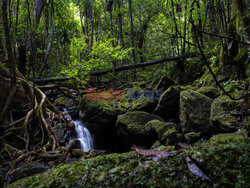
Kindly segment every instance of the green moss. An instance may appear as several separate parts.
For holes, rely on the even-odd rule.
[[[178,113],[179,107],[178,109],[179,103],[179,97],[181,89],[179,86],[171,86],[162,94],[157,105],[153,113],[165,119],[169,118],[178,119]]]
[[[184,132],[191,132],[189,131],[197,132],[201,131],[206,134],[210,134],[211,128],[210,123],[209,125],[210,109],[212,103],[212,99],[198,92],[191,90],[186,90],[181,92],[180,97],[180,116],[181,122],[183,127],[182,127]]]
[[[162,89],[164,91],[166,90],[171,86],[175,85],[175,81],[171,79],[166,76],[162,76],[160,80],[156,86],[155,89],[156,90]]]
[[[248,187],[250,178],[250,169],[249,152],[250,144],[249,139],[242,139],[240,140],[232,140],[229,142],[223,144],[219,142],[215,145],[196,146],[194,147],[185,149],[183,153],[167,158],[160,162],[157,162],[147,159],[143,156],[137,157],[137,153],[133,152],[118,154],[114,154],[99,156],[91,159],[78,161],[70,164],[63,164],[53,169],[51,169],[41,174],[19,180],[8,186],[9,188],[34,187],[107,187]],[[207,171],[210,175],[213,181],[212,182],[204,181],[198,176],[191,173],[188,169],[188,167],[184,157],[190,155],[193,157],[203,161],[201,165],[205,167]],[[86,179],[86,185],[82,184]]]
[[[198,92],[209,97],[209,98],[216,99],[214,98],[218,97],[219,93],[219,90],[217,88],[213,87],[202,87],[198,90],[196,91]]]
[[[214,100],[211,106],[211,111],[210,120],[213,125],[215,128],[225,132],[230,132],[237,129],[236,124],[236,118],[232,115],[230,114],[235,111],[237,111],[236,112],[241,110],[242,106],[238,101],[234,101],[229,98],[228,96],[224,95],[221,96]]]
[[[127,112],[126,114],[120,115],[118,116],[117,121],[117,126],[125,135],[130,134],[136,134],[147,135],[148,130],[145,125],[150,121],[155,119],[156,120],[162,121],[164,120],[157,116],[146,112],[140,111],[134,111],[132,112]]]
[[[234,133],[227,133],[229,134],[223,133],[225,134],[219,134],[214,136],[210,138],[208,142],[207,141],[206,145],[214,145],[233,142],[239,140],[239,139],[243,139],[245,138],[241,135]]]
[[[186,133],[184,136],[186,140],[188,143],[192,143],[196,141],[200,138],[200,133],[192,132],[188,132],[190,133]]]
[[[210,72],[208,71],[210,70],[205,70],[207,71],[203,74],[198,83],[198,86],[207,87],[216,87],[216,84]],[[219,67],[211,67],[213,72],[217,77],[218,75],[220,71],[219,72]]]

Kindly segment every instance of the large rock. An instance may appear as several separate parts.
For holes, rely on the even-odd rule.
[[[144,111],[150,113],[152,113],[155,108],[157,104],[158,103],[154,100],[149,97],[151,96],[141,96],[140,98],[132,102],[132,111]]]
[[[216,99],[214,98],[218,97],[219,93],[219,90],[217,88],[213,87],[202,87],[198,90],[196,91],[198,92],[211,98],[212,99]]]
[[[13,175],[13,177],[11,179],[12,183],[13,182],[19,179],[26,177],[33,176],[35,174],[40,173],[48,169],[49,169],[49,167],[37,162],[28,162],[26,163],[19,168],[17,170]]]
[[[201,131],[202,133],[210,135],[211,133],[212,128],[209,122],[210,112],[210,108],[212,103],[212,99],[204,95],[192,90],[186,90],[181,92],[180,97],[180,117],[183,130],[183,132],[191,132],[189,131],[197,132]]]
[[[79,107],[83,115],[83,120],[84,120],[88,122],[94,122],[93,126],[95,126],[94,131],[100,132],[112,123],[116,121],[117,116],[126,112],[126,107],[124,107],[120,101],[112,100],[114,101],[102,100],[89,100],[85,95],[81,100]]]
[[[60,97],[55,100],[56,105],[59,105],[67,108],[68,109],[76,108],[76,105],[75,105],[73,100],[71,98],[65,97]]]
[[[155,88],[155,90],[163,89],[161,90],[165,91],[166,90],[171,86],[175,85],[175,81],[166,76],[162,76],[164,77],[161,77],[160,81],[158,83]]]
[[[161,96],[157,106],[153,113],[161,117],[165,120],[174,119],[178,119],[179,109],[179,97],[181,89],[177,86],[172,86],[166,90]]]
[[[64,133],[64,126],[60,123],[59,123],[53,127],[55,134],[58,140],[60,145],[64,145],[65,144]]]
[[[146,112],[140,111],[135,111],[133,112],[127,112],[126,114],[120,115],[118,116],[117,121],[117,126],[119,137],[121,138],[122,144],[125,147],[130,147],[132,143],[133,144],[136,144],[144,146],[150,146],[157,140],[157,136],[154,131],[153,129],[146,128],[146,124],[150,121],[155,119],[156,120],[162,121],[164,120],[155,115]]]
[[[163,121],[155,120],[151,120],[145,125],[146,129],[151,131],[153,130],[157,133],[158,137],[159,140],[161,144],[166,145],[170,145],[174,144],[177,140],[177,133],[176,129],[177,125],[173,123],[161,122]]]
[[[237,126],[237,122],[236,118],[232,114],[237,113],[241,113],[240,111],[242,107],[242,103],[241,105],[238,101],[234,101],[232,100],[227,96],[225,96],[223,95],[214,100],[211,107],[211,111],[210,120],[211,122],[214,126],[218,133],[219,132],[231,132],[236,131],[239,127]]]

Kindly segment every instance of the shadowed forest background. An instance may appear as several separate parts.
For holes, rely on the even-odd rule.
[[[200,186],[211,187],[247,187],[249,183],[249,113],[250,71],[249,64],[250,2],[245,0],[63,0],[0,0],[0,173],[0,185],[4,187],[69,187],[112,187],[116,186],[135,187],[177,187],[181,186],[194,187]]]

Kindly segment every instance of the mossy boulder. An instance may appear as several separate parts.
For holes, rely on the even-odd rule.
[[[219,93],[219,90],[217,88],[213,87],[202,87],[196,91],[204,95],[205,95],[210,98],[212,99],[216,99],[214,98],[218,97]]]
[[[175,85],[175,81],[164,75],[165,76],[162,76],[160,80],[157,85],[156,84],[155,90],[159,90],[160,89],[164,91],[166,90],[171,86]]]
[[[117,116],[126,112],[126,109],[120,101],[114,100],[91,100],[87,98],[89,97],[85,95],[82,98],[79,105],[79,108],[83,116],[83,120],[87,121],[88,122],[93,122],[95,123],[91,125],[90,129],[93,131],[98,133],[104,131],[102,130],[108,127],[106,126],[109,126],[115,123]]]
[[[242,135],[235,133],[221,133],[223,134],[218,134],[213,136],[207,141],[206,145],[211,145],[224,144],[232,142],[243,139],[245,139]]]
[[[152,100],[150,96],[141,96],[139,99],[132,101],[132,111],[143,111],[147,112],[152,113],[155,108],[157,104],[157,103],[155,100],[154,101],[152,96]]]
[[[240,102],[231,100],[228,96],[223,95],[214,100],[211,106],[210,122],[213,124],[217,131],[218,132],[231,132],[235,131],[240,127],[238,127],[236,122],[237,122],[236,118],[232,114],[236,112],[236,113],[241,111],[242,105]]]
[[[152,129],[157,133],[158,137],[159,140],[161,144],[166,145],[170,145],[174,144],[177,140],[177,133],[176,129],[177,125],[173,123],[161,122],[163,121],[155,120],[150,120],[145,126],[147,130],[152,130]]]
[[[180,87],[176,86],[172,86],[166,90],[161,96],[157,106],[153,113],[161,117],[165,120],[174,119],[178,119],[179,107],[179,96],[181,91]]]
[[[210,108],[213,100],[210,98],[198,92],[191,90],[186,90],[181,92],[180,97],[180,117],[183,131],[186,132],[200,132],[200,131],[205,134],[211,134],[211,130],[212,128],[209,121],[210,113]]]
[[[151,146],[157,139],[156,134],[155,136],[154,130],[145,126],[148,122],[155,119],[156,120],[163,121],[163,119],[155,115],[146,112],[140,111],[135,111],[133,112],[128,112],[122,115],[118,116],[116,125],[118,130],[119,137],[123,140],[125,145],[129,147],[131,144],[135,144],[147,146]]]
[[[195,142],[200,139],[201,135],[200,133],[194,132],[188,132],[190,133],[186,133],[184,136],[186,141],[190,144],[194,143]]]
[[[68,109],[77,108],[77,107],[74,103],[74,102],[71,98],[63,96],[64,97],[60,97],[55,100],[56,105],[59,105],[67,108]]]
[[[153,161],[143,156],[139,156],[134,152],[118,154],[101,155],[87,160],[81,160],[68,164],[62,164],[41,174],[19,180],[8,186],[8,188],[39,187],[191,187],[240,187],[244,188],[249,187],[250,173],[249,164],[250,166],[249,153],[250,144],[249,140],[244,139],[242,140],[236,140],[223,144],[219,143],[215,145],[197,146],[185,149],[182,153],[166,158],[159,162]],[[206,168],[206,173],[211,175],[213,181],[205,181],[200,177],[191,173],[184,158],[188,155],[203,161],[200,164]]]

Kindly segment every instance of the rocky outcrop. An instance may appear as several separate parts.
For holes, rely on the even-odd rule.
[[[210,108],[213,100],[210,98],[198,92],[191,90],[186,90],[181,92],[180,97],[180,116],[183,132],[201,132],[207,135],[211,134],[212,127],[209,121],[210,115]]]

